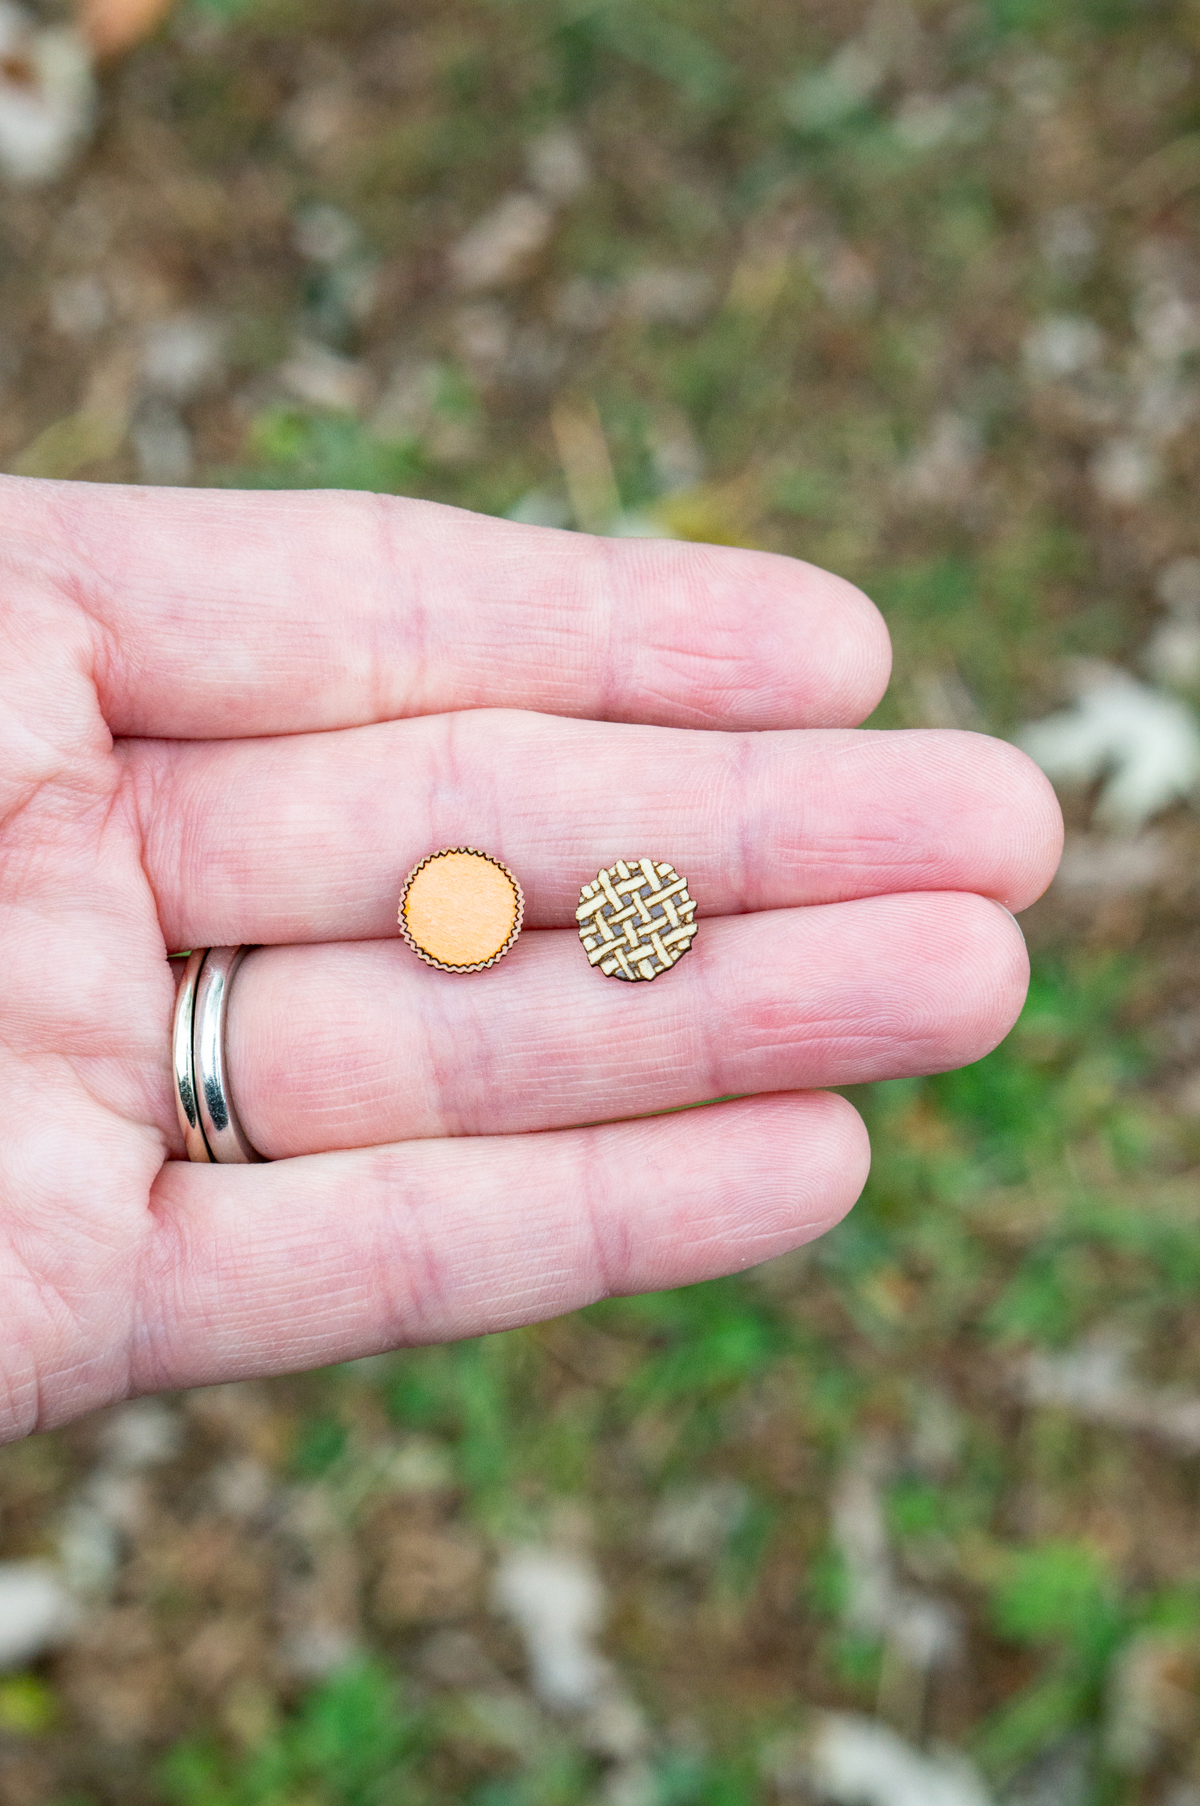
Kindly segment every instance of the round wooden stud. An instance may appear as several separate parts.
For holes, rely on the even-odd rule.
[[[446,972],[474,972],[492,966],[510,949],[522,929],[523,895],[517,880],[503,863],[474,848],[461,847],[441,850],[426,857],[408,875],[401,894],[398,918],[400,933],[412,950],[427,964]]]

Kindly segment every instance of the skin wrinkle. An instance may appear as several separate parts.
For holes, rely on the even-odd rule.
[[[221,1272],[223,1255],[215,1239],[206,1251],[206,1270],[210,1276],[204,1289],[196,1283],[189,1224],[183,1211],[173,1224],[171,1209],[164,1203],[159,1206],[159,1229],[154,1239],[153,1258],[146,1261],[136,1275],[138,1309],[128,1351],[131,1390],[135,1396],[156,1392],[184,1382],[190,1366],[185,1350],[189,1341],[207,1345],[223,1330]],[[155,1277],[147,1284],[147,1272]]]
[[[741,610],[735,626],[728,612],[720,625],[721,564],[703,551],[694,559],[695,573],[686,617],[688,624],[701,610],[707,615],[710,630],[721,634],[719,646],[711,650],[700,641],[689,646],[658,638],[653,641],[654,658],[662,669],[685,677],[684,689],[697,697],[692,706],[692,724],[709,730],[724,724],[730,715],[741,719],[749,702],[767,706],[770,697],[760,673],[756,678],[751,661],[745,657],[745,648],[778,640],[774,622],[762,620],[763,609],[748,598],[743,609],[753,609],[754,620],[748,620]],[[698,700],[709,693],[708,686],[695,684],[695,670],[710,664],[726,673],[723,683],[718,677],[711,703]],[[780,663],[778,656],[761,662],[772,668]],[[655,689],[654,694],[669,696],[669,689]],[[758,587],[751,578],[745,587],[750,591]],[[679,617],[667,616],[672,625]]]
[[[466,1000],[467,1022],[457,1035],[447,1035],[445,1041],[449,1057],[444,1065],[439,1063],[433,1039],[426,1033],[426,1059],[435,1073],[439,1096],[439,1113],[445,1133],[459,1137],[471,1133],[461,1109],[453,1109],[450,1104],[452,1089],[443,1076],[454,1068],[456,1052],[460,1065],[469,1063],[478,1094],[499,1094],[503,1081],[497,1065],[504,1052],[503,1045],[489,1048],[487,1000],[483,987],[478,987]],[[516,952],[515,946],[507,957],[512,958]],[[446,995],[447,1006],[452,1003],[451,996]],[[443,1011],[443,1030],[446,1017]]]
[[[694,682],[695,669],[712,663],[716,670],[730,671],[729,643],[731,636],[726,630],[719,649],[710,650],[701,644],[693,646],[678,645],[661,638],[653,639],[652,649],[656,665],[670,674],[685,674],[693,680],[682,687],[692,692],[707,693]],[[731,671],[722,685],[716,689],[712,704],[705,705],[697,700],[692,706],[693,725],[706,729],[716,728],[727,719],[727,712],[738,713],[738,709],[728,710],[729,703],[736,698],[739,703],[762,692],[762,684],[749,684],[744,677],[736,681]],[[671,694],[670,688],[643,680],[638,689],[651,699],[665,701]],[[750,623],[741,622],[737,637],[738,647],[759,642]],[[709,614],[713,613],[713,587],[711,582],[694,584],[694,590],[704,589]],[[712,565],[697,559],[697,576],[703,580]],[[704,606],[699,596],[693,593],[689,616]]]
[[[866,1083],[858,1075],[878,1057],[879,1050],[893,1045],[896,1031],[865,1029],[858,1033],[850,1032],[840,1023],[836,1032],[820,1032],[826,1026],[819,1023],[811,1041],[820,1041],[825,1079],[812,1081],[813,1085]],[[776,1076],[767,1081],[740,1074],[733,1065],[716,1088],[719,1094],[755,1094],[764,1084],[771,1089],[777,1088],[779,1081]],[[765,1036],[754,1047],[753,1054],[758,1059],[773,1053],[785,1053],[793,1057],[810,1044],[810,1037],[774,1042]],[[919,1040],[912,1067],[922,1072],[946,1070],[950,1065],[942,1045],[921,1051]],[[907,1069],[890,1069],[890,1077],[908,1077]]]
[[[193,824],[199,820],[199,813],[174,814],[174,786],[171,769],[159,742],[145,741],[137,743],[143,756],[132,757],[132,743],[118,740],[114,745],[118,789],[129,797],[130,813],[128,818],[134,825],[140,850],[140,860],[160,924],[164,916],[164,892],[169,888],[179,894],[189,894],[193,875],[188,868],[188,848],[194,837]],[[164,885],[164,874],[175,879],[171,886]]]
[[[932,849],[899,842],[892,836],[861,833],[841,837],[804,837],[801,828],[795,847],[783,846],[780,851],[781,858],[792,857],[797,867],[801,869],[824,865],[843,868],[859,882],[864,867],[877,869],[884,886],[894,877],[911,879],[913,873],[930,870],[935,873],[949,864],[942,849]],[[852,893],[830,900],[854,900]]]
[[[390,1204],[385,1223],[390,1223],[390,1232],[381,1233],[379,1241],[398,1253],[399,1259],[373,1262],[374,1281],[387,1300],[384,1319],[389,1326],[389,1335],[404,1340],[425,1336],[436,1341],[440,1326],[455,1319],[449,1304],[453,1289],[445,1283],[449,1262],[438,1251],[421,1197],[416,1195],[416,1185],[411,1181]],[[390,1189],[396,1185],[393,1166],[386,1181]],[[397,1300],[407,1298],[407,1307]]]
[[[610,543],[588,536],[589,555],[581,560],[575,588],[577,619],[581,625],[581,662],[586,671],[600,674],[595,714],[608,720],[620,693],[617,676],[618,618],[620,604],[616,585],[605,580],[605,574],[613,569]],[[556,701],[552,712],[569,716],[576,712],[567,705],[564,696],[562,708]],[[556,662],[561,662],[564,648],[560,645],[556,650]]]
[[[761,1186],[756,1189],[751,1210],[742,1209],[734,1219],[724,1200],[720,1211],[711,1211],[705,1220],[711,1224],[708,1233],[698,1236],[694,1233],[695,1216],[689,1212],[686,1218],[687,1239],[693,1255],[736,1238],[743,1246],[743,1267],[806,1238],[803,1232],[818,1225],[824,1230],[850,1205],[850,1196],[837,1212],[829,1207],[802,1218],[799,1192],[789,1178],[786,1198],[769,1209],[763,1204],[763,1191],[779,1187],[781,1166],[792,1167],[791,1158],[778,1156],[778,1138],[771,1137],[777,1157]],[[806,1097],[811,1112],[825,1119],[826,1132],[839,1118],[846,1128],[857,1128],[860,1154],[866,1143],[866,1132],[852,1107],[843,1101],[817,1093]],[[811,1162],[815,1145],[822,1142],[821,1124],[810,1122],[806,1139],[806,1155]],[[760,1099],[770,1110],[774,1099]],[[653,1275],[647,1273],[641,1283],[649,1283]]]
[[[136,813],[130,810],[128,795],[122,789],[119,771],[115,771],[106,820],[101,829],[99,840],[103,842],[114,820],[118,820],[127,829],[146,894],[151,899],[155,928],[159,926],[159,914],[148,862],[145,842]],[[168,1110],[174,1116],[173,1099],[169,1096],[165,1070],[164,1069],[160,1088],[159,1109],[164,1116]],[[159,1130],[159,1142],[162,1158],[167,1156],[166,1138]],[[163,950],[164,957],[168,951],[164,943]]]
[[[47,734],[32,729],[14,701],[10,707],[11,720],[0,744],[2,748],[1,781],[5,790],[20,776],[22,765],[27,766],[34,747],[46,755],[25,773],[25,790],[15,804],[0,806],[0,827],[10,829],[16,820],[42,799],[62,816],[68,813],[78,798],[89,798],[107,789],[110,782],[106,758],[112,743],[98,710],[88,709],[101,730],[99,735],[82,734],[80,745],[62,745]],[[32,672],[24,663],[9,667],[10,678],[14,670],[19,680],[33,683],[35,703],[43,700],[46,688],[45,671]],[[96,700],[90,677],[81,670],[74,672],[82,693],[93,706]],[[47,659],[58,681],[51,687],[61,689],[62,671]],[[33,657],[46,656],[37,648],[30,650]],[[65,793],[60,805],[58,791]]]
[[[272,1220],[263,1239],[279,1308],[304,1308],[307,1327],[320,1322],[323,1312],[337,1317],[336,1301],[344,1296],[357,1309],[370,1307],[372,1295],[378,1291],[379,1246],[371,1245],[367,1259],[352,1239],[343,1244],[313,1226],[297,1240],[290,1232],[284,1214]],[[262,1225],[239,1222],[236,1226],[238,1254],[236,1272],[239,1279],[258,1252],[251,1245],[252,1237],[263,1236]],[[334,1175],[334,1198],[341,1200],[342,1212],[356,1207],[358,1199],[349,1195],[344,1173]],[[254,1300],[242,1287],[239,1306],[253,1314]]]
[[[85,1255],[106,1263],[116,1260],[125,1246],[130,1231],[140,1233],[142,1207],[114,1210],[108,1235],[102,1234],[93,1213],[63,1196],[61,1186],[47,1179],[22,1210],[8,1197],[5,1218],[6,1245],[32,1287],[63,1306],[78,1328],[84,1321],[72,1299],[75,1294],[91,1303],[91,1290],[75,1278]],[[57,1263],[35,1260],[42,1241],[41,1230],[46,1217],[54,1217],[68,1232],[59,1251]]]
[[[643,1170],[652,1169],[656,1181],[646,1187],[652,1196],[675,1197],[670,1216],[670,1235],[657,1235],[650,1245],[650,1260],[643,1254],[641,1264],[628,1263],[617,1295],[629,1295],[643,1289],[655,1289],[661,1284],[664,1272],[663,1243],[668,1242],[686,1247],[690,1268],[698,1261],[702,1269],[706,1264],[702,1257],[706,1248],[717,1245],[722,1235],[721,1225],[727,1233],[732,1214],[730,1196],[724,1192],[718,1199],[706,1200],[707,1209],[701,1214],[693,1197],[672,1184],[670,1173],[664,1170],[660,1142],[650,1133],[645,1136],[649,1151],[643,1157]],[[697,1233],[697,1223],[711,1225],[707,1233]],[[759,1200],[756,1196],[754,1213],[757,1218]],[[737,1217],[740,1222],[746,1213],[740,1212]]]
[[[140,1162],[146,1159],[146,1179],[162,1163],[164,1138],[154,1124],[118,1120],[111,1102],[93,1088],[75,1060],[64,1053],[40,1053],[13,1063],[34,1071],[34,1085],[26,1083],[16,1101],[18,1111],[5,1137],[5,1227],[12,1234],[20,1225],[36,1240],[36,1226],[45,1219],[72,1225],[72,1239],[60,1250],[66,1258],[77,1254],[80,1235],[89,1235],[100,1249],[108,1243],[91,1228],[90,1194],[96,1184],[96,1172],[104,1172],[103,1155],[115,1131],[132,1139],[132,1189],[114,1216],[114,1233],[119,1234],[115,1224],[136,1222],[133,1203],[144,1185]],[[38,1148],[38,1123],[33,1123],[33,1160],[29,1154],[32,1110],[55,1092],[69,1096],[69,1118],[87,1138],[87,1157],[67,1140],[66,1147],[76,1154],[76,1172],[86,1175],[90,1189],[76,1197],[62,1197],[59,1173],[47,1170],[44,1145]],[[14,1091],[13,1076],[7,1075],[6,1091]]]
[[[130,1358],[136,1392],[151,1392],[186,1382],[192,1366],[185,1352],[190,1341],[204,1348],[238,1333],[240,1325],[229,1323],[225,1308],[226,1293],[237,1297],[240,1277],[245,1267],[245,1228],[207,1222],[192,1206],[194,1201],[172,1195],[183,1191],[179,1176],[196,1170],[183,1163],[164,1166],[153,1188],[155,1227],[137,1276],[138,1322],[145,1327],[132,1340]],[[264,1241],[260,1255],[268,1252]]]
[[[712,1213],[703,1232],[697,1234],[695,1219],[689,1219],[687,1226],[687,1241],[694,1257],[724,1244],[733,1232],[744,1245],[744,1262],[742,1270],[770,1257],[782,1238],[792,1241],[797,1228],[803,1227],[797,1220],[794,1209],[780,1202],[771,1211],[762,1206],[757,1207],[752,1219],[739,1217],[734,1226],[728,1212]]]
[[[22,1433],[37,1433],[54,1428],[84,1412],[113,1403],[125,1396],[128,1377],[120,1341],[106,1337],[101,1346],[77,1359],[61,1358],[37,1372],[36,1417]]]
[[[336,1245],[327,1238],[314,1238],[299,1249],[302,1273],[297,1277],[293,1260],[285,1270],[287,1283],[280,1287],[280,1300],[303,1309],[306,1316],[305,1328],[311,1333],[314,1349],[329,1340],[328,1327],[345,1321],[350,1311],[372,1310],[372,1299],[380,1294],[379,1276],[382,1264],[378,1248],[372,1251],[372,1258],[367,1261],[352,1257],[349,1249],[336,1259]],[[247,1300],[248,1310],[253,1318],[253,1300]]]
[[[694,1032],[699,1034],[704,1053],[704,1073],[700,1095],[721,1096],[728,1088],[723,1081],[722,1035],[718,1027],[719,1009],[712,1007],[717,1003],[716,961],[702,937],[697,937],[689,951],[688,958],[697,962],[696,981],[702,989],[703,1008],[693,1012]]]
[[[15,1335],[37,1346],[59,1349],[70,1345],[69,1331],[74,1330],[78,1345],[89,1348],[91,1319],[73,1307],[68,1297],[47,1278],[35,1274],[10,1240],[7,1245],[21,1270],[16,1286],[27,1294],[22,1310],[6,1323],[6,1344]],[[107,1357],[107,1345],[101,1352],[87,1355],[81,1362],[66,1367],[58,1366],[45,1375],[35,1359],[33,1366],[33,1418],[19,1433],[26,1434],[49,1426],[44,1395],[45,1384],[54,1379],[62,1379],[72,1371],[89,1370]],[[6,1287],[13,1287],[15,1277],[9,1272],[5,1276]],[[28,1325],[38,1317],[42,1320],[31,1332]],[[68,1333],[64,1337],[64,1319]]]
[[[743,799],[743,809],[732,811],[732,835],[722,835],[722,843],[731,838],[737,853],[736,878],[733,884],[737,907],[727,913],[746,913],[750,906],[749,899],[752,893],[750,875],[753,864],[752,850],[758,827],[757,812],[744,806],[746,799],[761,786],[758,782],[759,751],[749,736],[736,738],[730,746],[734,793]],[[705,912],[698,899],[698,914]]]
[[[4,772],[0,782],[6,795],[15,785],[20,787],[20,792],[14,800],[5,802],[0,808],[0,828],[8,829],[21,817],[29,812],[45,794],[63,781],[70,765],[66,755],[60,755],[60,763],[53,768],[28,777],[22,786],[12,770],[12,751],[5,745],[3,752]]]
[[[460,717],[453,712],[437,717],[439,728],[433,757],[434,781],[430,788],[431,803],[434,807],[445,799],[449,800],[452,813],[458,808],[469,791],[464,784],[464,771],[460,756]],[[432,841],[430,850],[435,850]]]
[[[563,1145],[566,1167],[557,1189],[564,1196],[577,1196],[579,1203],[574,1239],[582,1251],[544,1273],[542,1282],[560,1310],[623,1294],[635,1269],[634,1253],[637,1243],[629,1210],[616,1207],[610,1190],[613,1171],[644,1173],[647,1136],[630,1136],[628,1146],[613,1160],[609,1152],[615,1145],[611,1127],[599,1126],[579,1133],[577,1140]]]
[[[636,649],[632,638],[626,641],[627,650],[624,670],[618,670],[617,648],[622,643],[618,619],[623,601],[619,583],[611,580],[616,563],[615,542],[588,535],[587,555],[580,565],[581,577],[580,592],[585,597],[588,610],[597,617],[597,645],[594,669],[599,675],[596,716],[609,722],[618,713],[614,702],[628,689],[638,691],[635,662]],[[600,572],[600,580],[593,591],[585,580],[592,571]],[[599,626],[600,603],[603,603],[603,627]]]
[[[388,1287],[389,1311],[386,1321],[393,1327],[388,1331],[407,1341],[435,1340],[454,1319],[446,1276],[450,1263],[439,1253],[423,1201],[407,1195],[395,1203],[390,1214],[399,1232],[388,1238],[389,1244],[398,1248],[401,1257],[395,1262],[394,1272],[410,1302],[406,1310],[397,1305],[395,1286]],[[379,1284],[390,1269],[386,1259],[376,1269]]]
[[[59,920],[69,909],[78,907],[78,900],[55,893],[56,881],[64,863],[73,853],[86,852],[86,848],[77,846],[73,836],[60,839],[60,823],[40,809],[35,820],[27,825],[31,831],[24,837],[8,835],[9,845],[0,858],[0,877],[9,896],[3,906],[3,917],[9,920],[33,917],[44,923],[49,916]]]
[[[196,1248],[196,1225],[178,1177],[189,1170],[185,1162],[165,1164],[150,1189],[152,1228],[145,1240],[133,1283],[134,1329],[130,1339],[129,1358],[133,1389],[138,1394],[157,1391],[176,1383],[187,1364],[180,1354],[189,1337],[207,1343],[221,1324],[222,1265],[236,1276],[238,1269],[238,1250],[223,1261],[223,1243],[230,1239],[206,1225],[208,1244],[202,1260]],[[209,1276],[205,1289],[197,1282],[202,1271]]]
[[[3,1358],[0,1362],[0,1387],[5,1401],[0,1407],[0,1423],[8,1420],[16,1436],[26,1435],[45,1425],[42,1369],[33,1351],[37,1338],[31,1338],[26,1331],[24,1314],[13,1312],[6,1321]],[[6,1242],[8,1251],[20,1270],[17,1279],[41,1302],[37,1281],[10,1242]],[[14,1380],[10,1363],[14,1351],[24,1355],[28,1346],[30,1354],[23,1379]],[[4,1276],[5,1284],[11,1284],[13,1276],[7,1271]],[[28,1407],[22,1408],[22,1396],[28,1399]]]
[[[87,666],[87,674],[94,691],[97,709],[108,731],[110,752],[112,747],[112,737],[102,699],[111,689],[114,670],[128,657],[115,631],[96,602],[105,585],[102,575],[88,556],[83,542],[74,532],[74,522],[67,518],[68,510],[55,507],[52,500],[50,508],[59,530],[49,543],[71,547],[71,562],[62,561],[55,584],[64,600],[86,622],[91,638],[91,657]],[[40,548],[48,542],[36,539],[33,544]]]
[[[538,687],[530,706],[571,716],[578,714],[577,684],[585,664],[578,649],[586,603],[580,603],[573,611],[561,593],[552,605],[526,601],[523,620],[515,631],[515,644],[505,642],[502,629],[492,625],[504,618],[500,602],[491,599],[482,601],[472,617],[454,622],[453,651],[469,671],[469,681],[459,682],[463,707],[513,706],[519,693],[522,670],[538,671]]]
[[[100,1118],[111,1117],[114,1105],[106,1089],[102,1091],[86,1070],[89,1066],[98,1065],[106,1070],[113,1065],[122,1071],[124,1064],[119,1055],[114,1062],[95,1056],[63,1054],[59,1055],[39,1055],[33,1060],[27,1055],[22,1056],[26,1065],[34,1064],[53,1076],[55,1067],[62,1068]],[[138,1122],[126,1117],[123,1126],[147,1138],[148,1147],[157,1168],[165,1157],[168,1139],[159,1124],[152,1121]],[[73,1102],[73,1114],[78,1115],[79,1101],[77,1097]],[[48,1076],[45,1088],[50,1089],[52,1079]]]
[[[156,1017],[152,1011],[143,1037],[123,1049],[111,1049],[111,1025],[103,1019],[102,1006],[123,974],[118,963],[86,944],[80,944],[70,970],[71,985],[52,1001],[37,990],[36,999],[42,1012],[21,1010],[24,998],[16,978],[8,979],[0,1042],[21,1057],[27,1070],[47,1069],[46,1089],[52,1089],[56,1074],[67,1084],[72,1082],[106,1114],[117,1108],[129,1125],[148,1129],[161,1149],[163,1122],[174,1123],[174,1112],[157,1048],[150,1055]],[[39,928],[45,928],[48,912],[32,900],[23,913]],[[47,936],[46,959],[57,960],[60,935]],[[148,1060],[154,1077],[151,1091],[158,1109],[146,1108]],[[169,992],[170,978],[165,967],[160,976],[164,1003]],[[25,1039],[17,1043],[12,1033],[15,1025],[22,1025]],[[48,1035],[54,1036],[54,1051],[44,1051]],[[118,1077],[130,1083],[113,1086]],[[5,937],[19,944],[19,935]]]
[[[431,975],[432,983],[425,986],[423,995],[429,998],[431,1008],[423,1007],[418,1013],[422,1063],[429,1080],[423,1090],[427,1099],[431,1099],[431,1125],[437,1134],[455,1136],[465,1133],[458,1115],[448,1104],[453,1090],[449,1077],[461,1063],[463,1045],[469,1048],[472,1061],[478,1058],[479,1037],[474,1034],[460,1035],[454,1016],[455,992],[447,987],[457,983],[455,975],[441,975],[441,984]],[[439,1056],[439,1045],[445,1049],[444,1057]]]
[[[962,772],[961,755],[965,750],[983,752],[994,767],[993,792],[999,799],[1011,780],[1036,787],[1046,806],[1048,821],[1055,815],[1055,800],[1052,787],[1019,749],[1002,740],[961,729],[910,728],[898,730],[825,730],[820,736],[821,762],[831,770],[841,764],[857,765],[865,748],[885,742],[898,750],[909,744],[919,744],[931,776],[957,776]]]
[[[104,1364],[111,1372],[111,1377],[98,1402],[110,1404],[135,1395],[134,1376],[134,1357],[139,1309],[136,1284],[129,1292],[126,1307],[127,1322],[124,1334],[110,1337],[101,1352]],[[134,1265],[140,1264],[141,1250],[152,1238],[148,1235],[143,1237]],[[84,1402],[81,1408],[88,1409],[88,1402]],[[83,1388],[85,1401],[88,1388]]]
[[[375,497],[376,532],[382,547],[381,565],[398,589],[400,572],[404,572],[407,578],[404,599],[396,613],[402,613],[405,661],[412,663],[413,671],[409,686],[409,708],[416,709],[430,692],[431,651],[430,616],[427,594],[421,580],[420,561],[408,562],[403,555],[397,533],[400,511],[395,508],[392,497]],[[392,649],[389,645],[377,654],[378,688],[373,712],[375,721],[385,720],[396,711],[391,705],[387,688],[392,661]],[[386,616],[380,626],[394,634],[396,623]]]
[[[602,1163],[597,1157],[603,1146],[599,1139],[606,1131],[599,1129],[589,1132],[596,1140],[581,1139],[573,1168],[582,1221],[589,1251],[585,1262],[577,1263],[575,1270],[582,1273],[582,1287],[588,1302],[620,1295],[614,1275],[618,1259],[624,1272],[629,1268],[629,1237],[620,1214],[607,1211],[611,1219],[607,1232],[604,1226],[606,1201],[601,1186]],[[636,1161],[637,1150],[630,1149],[632,1165]]]
[[[502,793],[501,765],[498,761],[472,758],[470,745],[463,747],[462,715],[446,715],[446,761],[449,777],[445,792],[452,799],[451,812],[459,817],[468,813],[479,822],[487,844],[479,848],[478,833],[474,840],[467,835],[463,843],[472,845],[508,863],[504,819],[506,798]]]
[[[656,682],[644,676],[638,687],[647,704],[661,706],[645,708],[648,720],[671,718],[673,689],[662,681],[664,675],[681,676],[694,679],[696,667],[711,662],[716,668],[725,665],[728,659],[719,653],[695,652],[685,658],[681,653],[674,661],[662,643],[655,647]],[[741,700],[745,697],[747,686],[729,683],[723,690],[715,690],[711,704],[694,701],[690,706],[686,726],[702,731],[713,731],[722,728],[728,719],[727,711],[734,698]],[[694,688],[694,682],[686,687]]]
[[[46,1426],[39,1369],[35,1362],[20,1379],[14,1379],[9,1372],[6,1361],[0,1364],[0,1441],[18,1440]]]
[[[86,622],[92,638],[91,656],[86,673],[93,692],[97,714],[102,719],[108,740],[107,751],[111,753],[113,741],[102,699],[111,680],[111,672],[122,656],[115,633],[105,620],[88,606],[86,587],[81,581],[74,588],[68,599]]]
[[[439,844],[437,836],[437,814],[439,803],[439,785],[446,757],[457,759],[457,749],[446,746],[444,732],[440,741],[437,730],[431,727],[426,727],[419,750],[424,780],[418,791],[419,798],[424,804],[424,827],[423,840],[426,850],[434,850]],[[399,899],[406,873],[403,864],[396,867],[395,903],[398,925],[398,911]]]
[[[883,693],[890,670],[890,642],[879,614],[861,592],[837,578],[797,561],[795,568],[803,569],[806,586],[816,591],[827,604],[817,616],[823,624],[834,612],[834,596],[842,600],[845,630],[833,647],[834,655],[815,687],[808,672],[800,689],[816,688],[821,696],[821,713],[812,719],[812,726],[847,718],[858,720],[870,713]],[[786,652],[778,644],[779,616],[763,609],[760,595],[767,566],[756,559],[748,568],[748,588],[753,591],[754,621],[740,618],[737,631],[739,647],[752,639],[760,643],[769,637],[773,644],[773,657],[764,663],[772,670],[786,663]],[[707,548],[697,568],[710,575],[709,592],[714,600],[720,589],[724,563]],[[738,673],[742,667],[730,659],[727,647],[724,659]],[[691,656],[706,657],[706,650],[699,646]],[[755,695],[761,691],[761,682],[753,688]]]
[[[452,1322],[444,1262],[429,1231],[423,1200],[418,1192],[416,1172],[409,1175],[407,1184],[393,1156],[380,1155],[379,1172],[372,1182],[390,1195],[375,1240],[377,1258],[370,1263],[371,1282],[384,1302],[380,1315],[388,1341],[398,1346],[422,1336],[427,1330],[430,1341],[438,1338],[438,1325]]]

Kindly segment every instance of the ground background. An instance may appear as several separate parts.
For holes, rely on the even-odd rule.
[[[130,1408],[0,1453],[0,1554],[64,1566],[85,1614],[61,1646],[0,1677],[0,1800],[7,1806],[574,1806],[737,1806],[813,1798],[812,1756],[829,1708],[869,1715],[921,1748],[957,1745],[983,1781],[942,1767],[945,1806],[991,1798],[1025,1806],[1197,1806],[1200,1788],[1200,828],[1186,802],[1114,832],[1076,788],[1065,877],[1026,920],[1037,972],[1026,1017],[1002,1050],[964,1074],[863,1093],[877,1154],[867,1197],[843,1227],[811,1250],[742,1277],[460,1346]],[[95,136],[58,182],[0,197],[0,468],[105,480],[374,486],[551,523],[754,544],[805,556],[858,580],[885,610],[898,670],[879,723],[1018,729],[1064,703],[1078,658],[1105,660],[1194,705],[1200,689],[1200,433],[1194,393],[1200,326],[1200,7],[1170,0],[895,0],[440,0],[183,0],[154,36],[104,71]],[[564,1679],[555,1651],[528,1665],[575,1600],[578,1656],[592,1610],[611,1667]],[[923,1791],[863,1793],[887,1806],[936,1806],[930,1770]]]

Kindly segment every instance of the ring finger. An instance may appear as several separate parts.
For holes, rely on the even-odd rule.
[[[229,1009],[228,1054],[239,1115],[254,1146],[273,1158],[425,1137],[541,1130],[655,1112],[723,1095],[802,1089],[943,1069],[983,1056],[1007,1032],[1020,1008],[1028,975],[1022,936],[1002,907],[967,893],[913,893],[706,921],[690,955],[654,984],[620,984],[591,971],[573,932],[528,932],[498,968],[470,979],[431,971],[396,941],[258,949],[241,968]]]

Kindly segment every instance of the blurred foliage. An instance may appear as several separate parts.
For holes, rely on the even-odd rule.
[[[355,417],[334,412],[314,414],[291,409],[267,411],[256,420],[250,446],[258,461],[254,470],[238,470],[237,485],[288,488],[342,488],[404,493],[413,487],[424,468],[419,446],[413,441],[384,442],[368,437]]]
[[[35,1736],[50,1729],[59,1718],[59,1703],[53,1691],[41,1677],[28,1673],[5,1676],[0,1682],[0,1729],[10,1734]]]
[[[308,1698],[299,1712],[241,1762],[197,1743],[176,1747],[162,1769],[166,1797],[179,1806],[288,1806],[302,1798],[316,1806],[390,1806],[414,1799],[407,1783],[416,1748],[417,1721],[401,1708],[393,1680],[376,1666],[366,1665],[342,1671]]]

